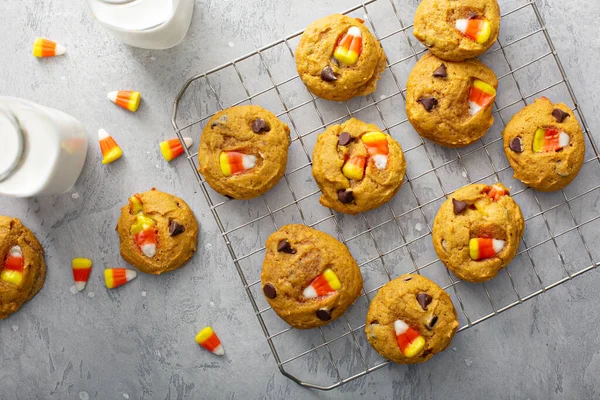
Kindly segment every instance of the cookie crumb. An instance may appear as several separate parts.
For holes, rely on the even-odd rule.
[[[77,193],[74,193],[70,196],[74,199],[78,199],[80,196],[78,195],[80,194],[76,192]]]
[[[73,294],[77,294],[78,292],[78,291],[75,285],[72,285],[69,289],[70,293]]]
[[[472,360],[468,359],[466,359],[464,360],[466,365],[469,367],[472,365]]]
[[[417,231],[421,231],[422,229],[422,225],[419,223],[418,222],[415,226],[415,228]]]
[[[229,47],[234,47],[235,46],[234,42],[231,41],[228,43]]]
[[[89,299],[90,298],[94,298],[95,295],[93,291],[92,293],[91,290],[88,294]]]
[[[82,391],[80,392],[79,393],[79,399],[82,400],[89,400],[89,395],[86,391]]]
[[[147,292],[145,291],[141,291],[141,295],[142,297],[146,297],[147,296]]]
[[[13,332],[17,332],[19,330],[19,326],[17,325],[13,325],[12,328]]]

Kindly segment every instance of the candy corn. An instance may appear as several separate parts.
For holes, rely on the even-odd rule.
[[[86,258],[74,258],[72,261],[72,266],[73,276],[75,284],[76,289],[79,291],[83,291],[89,278],[92,266],[92,261]]]
[[[20,285],[23,279],[24,269],[24,260],[21,247],[17,245],[12,247],[9,251],[4,261],[4,265],[0,277],[4,281],[16,285]]]
[[[419,332],[409,326],[403,320],[396,320],[394,324],[395,331],[398,344],[404,356],[411,358],[419,354],[423,349],[425,345],[425,339],[421,336]]]
[[[360,156],[354,156],[349,159],[342,167],[342,172],[345,177],[349,179],[356,180],[358,181],[363,179],[365,166],[366,162],[366,157]]]
[[[507,191],[501,187],[497,185],[491,185],[493,186],[488,186],[484,191],[488,196],[496,202],[502,197],[506,195]]]
[[[130,214],[134,215],[137,214],[142,211],[142,202],[139,194],[135,194],[135,195],[130,197],[129,199],[130,207]]]
[[[121,107],[133,112],[137,111],[140,103],[141,97],[140,92],[134,91],[126,91],[115,91],[108,93],[107,98],[114,103]]]
[[[569,145],[570,141],[569,135],[564,132],[551,128],[539,128],[536,132],[534,138],[533,147],[533,151],[537,153],[542,152],[548,152],[557,151]]]
[[[505,246],[505,241],[496,239],[484,238],[472,238],[469,243],[470,257],[476,261],[495,257]]]
[[[137,277],[137,272],[133,270],[122,268],[114,268],[110,269],[105,269],[104,271],[105,283],[107,288],[112,289],[124,285],[132,280]]]
[[[33,49],[33,55],[36,57],[51,57],[65,54],[66,50],[63,46],[47,39],[39,37],[35,39]]]
[[[241,153],[231,151],[233,152],[222,152],[220,155],[220,165],[223,175],[227,177],[244,172],[256,166],[257,157],[253,155],[248,155]]]
[[[103,157],[102,164],[107,164],[112,162],[120,158],[123,154],[121,149],[113,138],[104,129],[100,129],[98,133],[100,146]]]
[[[387,139],[386,135],[381,132],[369,132],[364,134],[361,139],[367,150],[370,156],[373,158],[376,168],[381,169],[385,169],[387,165],[387,157],[389,153],[389,148]]]
[[[305,288],[303,292],[303,296],[310,299],[327,295],[336,291],[341,288],[341,283],[336,275],[332,269],[328,268],[323,273],[313,280],[309,286]]]
[[[334,51],[334,58],[338,60],[342,64],[350,66],[356,64],[362,52],[362,35],[360,29],[357,27],[351,27],[342,37],[339,41]]]
[[[143,254],[150,258],[154,256],[156,252],[157,237],[156,236],[157,232],[154,227],[156,223],[154,219],[145,215],[142,213],[137,213],[137,221],[131,226],[130,231]]]
[[[166,161],[171,161],[179,156],[184,153],[184,149],[182,144],[179,138],[175,138],[165,141],[161,142],[159,146],[162,154]],[[193,143],[193,139],[189,137],[184,137],[183,139],[186,147],[189,148]]]
[[[491,25],[488,20],[480,19],[457,19],[455,25],[456,29],[460,31],[463,35],[479,44],[484,44],[489,40],[491,33]]]
[[[494,101],[496,94],[496,89],[492,86],[484,82],[479,80],[475,80],[470,90],[469,97],[469,111],[471,115],[476,115],[480,111],[485,108]]]
[[[209,326],[202,329],[197,335],[195,339],[196,342],[207,350],[211,352],[216,355],[221,356],[225,354],[224,349],[218,337],[212,328]]]

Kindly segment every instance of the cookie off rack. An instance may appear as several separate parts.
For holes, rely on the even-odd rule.
[[[362,19],[381,42],[388,57],[388,65],[374,94],[341,103],[325,101],[314,97],[307,91],[295,71],[294,50],[302,32],[298,32],[188,80],[175,99],[172,122],[178,137],[199,137],[204,126],[215,112],[234,105],[258,104],[273,112],[292,129],[287,172],[276,187],[261,197],[248,201],[232,201],[214,192],[197,171],[197,146],[186,150],[186,155],[223,237],[281,374],[304,386],[328,390],[388,365],[369,345],[364,334],[365,315],[370,301],[382,285],[402,273],[419,273],[433,280],[450,294],[459,314],[461,332],[596,267],[600,262],[600,250],[592,245],[600,239],[600,204],[595,199],[600,171],[599,153],[536,4],[533,0],[501,0],[502,28],[498,42],[479,59],[495,71],[500,83],[494,109],[495,124],[483,139],[464,149],[446,149],[425,141],[413,130],[405,115],[405,83],[411,68],[427,50],[411,35],[412,19],[418,2],[406,0],[370,0],[344,12]],[[278,318],[268,305],[261,291],[260,274],[267,236],[288,223],[302,223],[329,233],[347,245],[359,264],[365,281],[363,293],[344,316],[323,328],[302,331],[291,328]],[[526,232],[515,260],[493,280],[484,284],[472,284],[457,280],[437,258],[431,242],[431,226],[439,205],[455,190],[469,183],[492,183],[500,180],[510,187],[525,216]],[[312,177],[311,156],[317,135],[329,125],[351,118],[355,117],[378,125],[401,143],[407,160],[407,172],[404,185],[394,199],[376,210],[354,216],[337,214],[319,204],[320,192]],[[564,190],[548,194],[533,191],[512,178],[512,171],[504,155],[501,132],[512,115],[541,95],[564,102],[576,112],[584,130],[587,150],[584,165],[578,178]]]

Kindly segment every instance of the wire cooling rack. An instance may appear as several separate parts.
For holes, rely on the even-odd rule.
[[[313,96],[305,89],[295,71],[294,50],[302,32],[296,33],[187,81],[175,100],[172,123],[179,138],[186,136],[198,137],[207,121],[216,111],[235,105],[256,104],[268,108],[291,127],[292,137],[286,174],[275,188],[263,196],[249,201],[232,201],[214,192],[197,172],[197,153],[194,149],[186,150],[186,155],[228,248],[261,327],[281,373],[301,385],[318,389],[331,389],[389,364],[369,346],[364,334],[365,317],[370,301],[382,285],[403,273],[419,273],[435,281],[450,294],[458,311],[461,332],[598,266],[600,259],[600,249],[592,244],[600,241],[599,153],[534,0],[500,0],[503,16],[500,40],[480,59],[494,70],[500,81],[494,108],[495,124],[483,139],[464,149],[445,149],[423,140],[411,127],[405,115],[405,83],[411,69],[426,50],[412,35],[410,27],[418,0],[370,0],[346,11],[348,15],[362,18],[381,42],[388,57],[388,65],[373,95],[341,103],[324,101]],[[346,244],[358,262],[364,277],[364,292],[343,317],[322,328],[302,331],[291,328],[276,316],[261,293],[260,274],[267,236],[287,223],[302,223],[327,232]],[[502,181],[512,189],[512,195],[522,208],[526,222],[526,231],[515,260],[493,280],[484,284],[472,284],[458,280],[438,259],[431,243],[431,226],[440,204],[456,189],[470,183]],[[311,156],[317,135],[329,125],[341,123],[351,117],[375,123],[401,143],[407,160],[407,172],[403,188],[389,203],[375,210],[356,216],[338,214],[318,204],[320,193],[311,174]],[[512,171],[505,158],[501,133],[511,116],[540,96],[564,102],[575,110],[585,132],[587,149],[584,165],[578,178],[563,191],[548,194],[535,192],[512,178]]]

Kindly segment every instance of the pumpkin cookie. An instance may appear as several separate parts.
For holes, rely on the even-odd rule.
[[[402,185],[406,168],[406,164],[401,146],[389,135],[382,133],[378,127],[353,118],[340,125],[332,125],[318,137],[313,152],[313,175],[322,193],[320,203],[341,213],[355,214],[376,208],[388,201],[395,195]]]
[[[503,133],[505,153],[514,171],[514,177],[533,189],[545,192],[555,191],[565,188],[578,174],[583,164],[585,153],[585,142],[582,130],[572,110],[563,103],[554,105],[549,99],[542,97],[523,109],[515,115],[507,125]]]
[[[477,57],[489,49],[497,40],[500,27],[500,10],[496,0],[422,0],[416,11],[414,21],[414,36],[426,46],[439,58],[450,61],[461,61]]]
[[[151,274],[159,274],[171,271],[181,267],[192,257],[196,250],[198,231],[198,224],[192,211],[182,199],[169,194],[153,189],[144,193],[136,194],[129,198],[129,204],[121,208],[121,216],[117,223],[116,229],[119,235],[121,255],[126,262],[133,265],[143,272]]]
[[[499,183],[491,186],[483,184],[474,184],[463,187],[455,192],[442,204],[435,218],[432,233],[433,245],[440,259],[458,278],[472,282],[484,282],[493,278],[512,261],[517,252],[524,230],[524,221],[520,208],[510,195],[509,190]]]
[[[346,246],[327,234],[303,225],[287,225],[272,234],[266,241],[266,253],[262,268],[261,279],[264,295],[275,312],[290,325],[299,329],[307,329],[325,325],[341,316],[361,293],[363,282],[359,268]]]
[[[367,316],[365,329],[368,341],[381,356],[400,364],[414,364],[424,362],[448,347],[458,327],[457,313],[449,296],[445,291],[432,281],[422,276],[407,274],[399,277],[389,282],[382,287],[371,302]]]
[[[32,232],[24,226],[19,219],[0,215],[0,319],[4,319],[16,311],[27,301],[31,299],[37,294],[44,284],[46,272],[46,265],[44,259],[44,252],[40,244]]]
[[[386,65],[386,56],[380,43],[364,24],[362,20],[339,14],[334,14],[313,22],[304,32],[295,53],[296,65],[300,77],[310,92],[317,96],[327,100],[343,101],[358,96],[365,96],[375,91],[377,82]]]
[[[273,187],[283,176],[286,168],[290,139],[288,126],[280,121],[275,115],[259,106],[236,106],[216,113],[209,121],[202,132],[198,157],[199,171],[211,187],[220,194],[236,199],[250,199],[263,194]]]
[[[483,137],[493,124],[492,107],[498,85],[497,79],[493,71],[476,59],[462,62],[450,62],[441,60],[429,52],[419,60],[410,73],[407,85],[406,110],[409,121],[420,135],[440,145],[448,147],[464,147]]]

